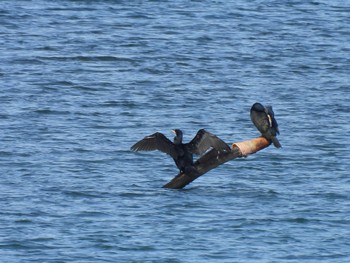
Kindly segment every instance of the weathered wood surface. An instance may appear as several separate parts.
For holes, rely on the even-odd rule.
[[[198,173],[194,173],[188,174],[182,173],[173,178],[172,180],[163,186],[163,188],[176,189],[180,189],[184,187],[196,179],[209,171],[226,162],[240,157],[245,157],[249,155],[249,154],[253,154],[269,146],[272,143],[262,136],[257,138],[232,144],[231,151],[227,152],[221,152],[219,153],[214,149],[211,150],[197,160],[194,165]]]

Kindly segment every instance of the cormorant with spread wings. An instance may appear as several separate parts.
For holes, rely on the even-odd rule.
[[[203,129],[199,130],[194,138],[188,143],[183,143],[183,132],[179,129],[172,130],[175,134],[174,141],[170,141],[166,136],[161,133],[157,132],[151,135],[147,136],[132,146],[131,149],[133,151],[149,151],[158,150],[167,154],[171,156],[174,160],[181,173],[184,172],[190,172],[194,170],[193,154],[201,155],[211,148],[214,148],[218,151],[230,151],[230,147],[223,141],[215,135]]]

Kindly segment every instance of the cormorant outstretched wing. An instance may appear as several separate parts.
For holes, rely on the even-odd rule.
[[[149,151],[158,150],[170,155],[171,157],[176,158],[177,156],[177,152],[174,143],[172,142],[164,135],[161,133],[157,132],[153,134],[145,137],[141,140],[133,145],[130,149],[133,151]]]
[[[197,133],[196,135],[190,142],[186,144],[186,148],[191,152],[194,154],[201,155],[206,152],[209,148],[215,148],[216,150],[223,151],[230,151],[230,147],[223,141],[215,135],[209,132],[208,132],[204,129],[200,129]]]

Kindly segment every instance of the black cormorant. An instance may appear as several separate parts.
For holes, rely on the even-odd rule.
[[[133,151],[147,151],[158,150],[170,155],[174,160],[181,173],[184,172],[196,172],[193,161],[193,154],[200,155],[206,152],[210,148],[214,148],[218,151],[230,151],[230,147],[223,141],[219,138],[213,134],[203,129],[199,130],[194,138],[188,143],[182,143],[183,135],[182,130],[176,129],[172,131],[175,133],[174,142],[171,142],[166,136],[161,133],[157,132],[151,135],[147,136],[132,146],[131,149]]]
[[[281,145],[276,137],[279,132],[278,126],[277,122],[274,117],[274,113],[271,106],[266,106],[266,107],[259,103],[255,103],[251,108],[250,113],[251,119],[254,124],[259,131],[261,132],[262,136],[269,140],[273,143],[276,148],[280,148],[282,146]]]

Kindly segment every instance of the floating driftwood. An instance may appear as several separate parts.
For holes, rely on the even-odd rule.
[[[232,160],[236,158],[245,157],[251,154],[253,154],[269,146],[272,143],[264,137],[259,137],[257,138],[232,144],[231,151],[219,152],[217,150],[213,149],[209,151],[201,157],[193,164],[197,171],[198,172],[189,174],[183,173],[180,174],[175,177],[169,182],[162,187],[164,188],[175,189],[179,189],[183,188],[194,180],[220,165],[228,161]]]

